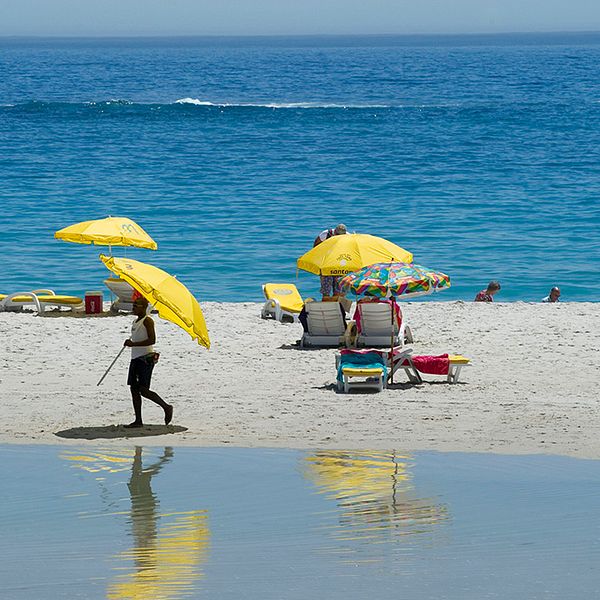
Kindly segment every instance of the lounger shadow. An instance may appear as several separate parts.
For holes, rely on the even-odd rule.
[[[76,427],[56,432],[53,434],[59,437],[69,439],[88,439],[90,440],[97,439],[135,438],[146,437],[185,432],[188,428],[174,425],[145,425],[140,428],[129,429],[121,425],[109,425],[106,426]]]

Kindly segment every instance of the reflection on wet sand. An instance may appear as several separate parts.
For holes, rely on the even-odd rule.
[[[445,505],[437,502],[431,498],[420,498],[416,495],[412,481],[410,457],[383,452],[357,452],[332,450],[319,452],[305,457],[304,471],[307,478],[318,487],[319,492],[336,501],[339,513],[337,526],[333,529],[333,536],[339,542],[365,542],[369,544],[377,544],[395,541],[409,542],[412,536],[425,534],[432,533],[437,525],[448,519],[448,511]],[[335,548],[336,552],[346,553],[348,549]]]
[[[127,462],[131,464],[131,472],[128,484],[131,502],[130,521],[133,543],[130,549],[117,555],[118,560],[128,563],[133,562],[134,568],[123,566],[117,568],[128,572],[118,576],[108,587],[107,598],[111,600],[138,599],[172,600],[189,596],[193,592],[196,581],[202,577],[200,567],[208,558],[209,531],[207,511],[197,510],[182,512],[160,513],[158,500],[151,486],[151,480],[173,457],[173,448],[165,448],[161,456],[150,465],[144,467],[142,460],[142,448],[136,446],[132,463],[131,456]],[[86,456],[65,454],[64,457],[90,473],[124,471],[122,454],[113,455],[98,453]]]

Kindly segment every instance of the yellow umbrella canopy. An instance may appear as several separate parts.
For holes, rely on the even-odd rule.
[[[394,262],[412,262],[413,255],[404,249],[382,238],[366,234],[349,234],[333,236],[329,238],[310,250],[297,260],[298,268],[317,275],[326,276],[342,276],[372,264]]]
[[[112,257],[100,255],[101,260],[109,270],[128,283],[143,296],[156,308],[160,317],[174,323],[183,329],[196,341],[207,348],[211,346],[206,324],[202,311],[197,301],[188,289],[173,276],[152,265],[131,259]]]
[[[58,231],[54,234],[55,238],[70,242],[85,244],[92,244],[114,246],[131,246],[156,250],[157,244],[140,226],[130,219],[123,217],[109,217],[102,219],[86,221],[69,226]]]

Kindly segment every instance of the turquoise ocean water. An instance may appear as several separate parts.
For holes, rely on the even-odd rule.
[[[540,300],[552,285],[561,285],[564,300],[598,300],[600,289],[600,78],[600,34],[578,35],[463,37],[387,37],[59,40],[0,39],[0,245],[3,266],[0,292],[43,287],[74,293],[97,288],[107,272],[96,258],[101,249],[54,241],[54,231],[74,222],[109,215],[133,217],[159,242],[159,251],[128,250],[126,255],[156,264],[176,274],[202,300],[260,300],[260,285],[267,281],[296,281],[295,262],[320,230],[342,221],[352,230],[385,236],[414,253],[416,261],[450,274],[454,286],[436,299],[470,299],[491,277],[504,284],[498,300]],[[301,273],[297,283],[304,293],[316,293],[318,278]]]

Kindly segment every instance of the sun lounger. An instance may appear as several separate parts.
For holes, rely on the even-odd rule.
[[[471,366],[470,359],[461,355],[449,355],[449,371],[447,377],[448,383],[457,383],[459,379],[460,374],[462,367],[467,366]]]
[[[313,301],[306,303],[305,307],[307,316],[307,323],[308,331],[304,332],[300,344],[301,347],[313,346],[328,347],[336,347],[343,343],[345,339],[347,326],[339,302],[323,302]]]
[[[354,388],[360,389],[371,388],[381,391],[386,387],[389,373],[389,352],[371,348],[359,350],[353,349],[344,349],[336,356],[337,384],[338,390],[347,393]],[[396,357],[407,361],[407,369],[410,369],[412,349],[408,348],[397,349]]]
[[[399,354],[394,353],[393,370],[404,369],[409,379],[413,383],[422,383],[422,379],[419,371],[425,373],[430,374],[445,375],[449,384],[458,383],[462,368],[465,366],[470,366],[470,359],[461,355],[417,356],[413,356],[410,362]]]
[[[280,322],[287,321],[294,322],[298,322],[298,316],[304,306],[304,302],[299,292],[294,284],[287,284],[267,283],[262,286],[263,292],[266,300],[261,311],[261,319],[273,318]]]
[[[119,278],[107,278],[104,283],[116,298],[111,305],[111,311],[115,312],[122,311],[130,313],[133,308],[133,302],[132,297],[134,290],[130,284]]]
[[[406,343],[411,343],[413,340],[411,329],[404,321],[399,325],[394,318],[393,335],[393,342],[392,339],[391,304],[382,302],[357,302],[356,309],[360,317],[360,330],[357,340],[358,347],[369,347],[402,346]]]
[[[25,308],[31,308],[35,310],[42,315],[47,307],[68,308],[75,310],[83,307],[83,299],[78,297],[65,295],[56,295],[53,290],[43,289],[27,292],[21,292],[13,293],[8,295],[0,294],[0,311],[19,311]]]

